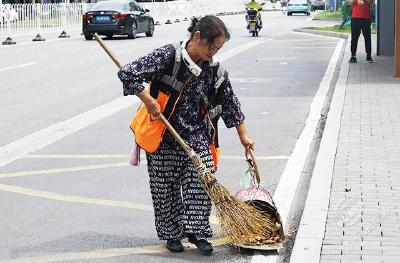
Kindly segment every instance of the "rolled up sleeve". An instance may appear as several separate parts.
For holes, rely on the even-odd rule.
[[[223,90],[221,103],[222,107],[222,111],[221,116],[227,128],[231,128],[236,126],[240,124],[245,120],[245,116],[241,110],[241,105],[237,97],[234,92],[230,82],[229,79],[226,81],[226,85],[224,85]]]
[[[174,61],[174,47],[171,45],[166,45],[156,49],[151,53],[146,56],[140,58],[122,67],[118,72],[118,76],[123,84],[123,96],[132,95],[136,95],[145,89],[143,82],[150,83],[156,75],[164,72],[169,64]]]

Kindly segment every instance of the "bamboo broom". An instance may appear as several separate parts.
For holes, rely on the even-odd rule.
[[[216,178],[213,174],[204,164],[199,156],[183,140],[162,114],[160,114],[160,118],[168,130],[192,160],[196,169],[197,174],[204,189],[216,207],[217,215],[222,229],[222,233],[228,237],[232,243],[239,244],[246,244],[251,237],[255,237],[262,240],[272,240],[277,228],[275,221],[272,216],[262,212],[247,204],[230,194],[226,188],[218,182]],[[93,34],[97,41],[119,68],[123,67],[116,58],[112,51],[107,46],[97,33]]]

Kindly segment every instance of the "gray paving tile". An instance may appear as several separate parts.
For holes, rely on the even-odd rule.
[[[322,244],[321,255],[321,262],[375,262],[400,262],[400,114],[400,109],[398,101],[400,97],[400,80],[394,78],[390,75],[393,61],[388,58],[377,57],[374,64],[359,63],[355,65],[350,64],[338,143],[333,174],[330,202],[326,223],[325,237]],[[351,192],[345,192],[345,187],[351,187]]]

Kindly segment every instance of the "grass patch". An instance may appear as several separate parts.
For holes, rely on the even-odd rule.
[[[315,20],[330,19],[341,19],[342,17],[342,11],[331,12],[329,11],[322,11],[324,12],[319,12],[314,18]]]
[[[351,33],[351,25],[344,25],[343,28],[340,28],[340,25],[336,25],[332,27],[305,27],[305,29],[319,30],[322,31],[338,32],[345,33]],[[374,34],[376,34],[376,27],[374,24],[371,29],[371,33]]]

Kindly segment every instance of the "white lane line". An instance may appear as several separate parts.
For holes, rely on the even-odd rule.
[[[323,108],[327,93],[329,89],[343,45],[345,39],[340,39],[333,53],[323,78],[316,94],[310,106],[310,112],[305,124],[304,128],[286,165],[273,197],[277,208],[281,216],[283,225],[285,226],[287,222],[288,216],[303,169],[306,159],[310,149]],[[279,256],[264,256],[256,252],[252,259],[251,263],[256,263],[260,262],[267,263],[275,263]]]
[[[309,43],[313,44],[315,43],[315,39],[311,39],[313,38],[309,39],[274,39],[274,41],[268,44],[270,45],[281,42],[286,43],[291,43],[295,42],[298,43],[302,43],[306,44]],[[336,38],[327,36],[316,35],[314,36],[320,38],[320,37],[324,37],[326,41],[324,41],[321,39],[322,43],[320,44],[337,44],[337,41],[330,41],[332,38],[332,40],[336,40]],[[307,34],[308,36],[311,34],[307,33],[301,32],[296,32],[292,31],[294,32],[289,32],[284,34]],[[282,44],[278,45],[281,46],[282,46]]]
[[[257,252],[254,252],[254,255],[251,260],[251,263],[275,263],[277,260],[277,256],[275,255],[271,255],[265,256]]]
[[[291,47],[287,46],[289,47],[285,47],[285,49],[306,49],[310,50],[319,49],[330,49],[333,47],[329,46],[312,46],[314,47],[306,46],[289,46]]]
[[[126,96],[114,100],[78,115],[72,118],[55,124],[26,136],[10,143],[0,148],[0,167],[4,166],[12,162],[21,158],[27,154],[43,148],[63,138],[68,135],[78,131],[94,123],[112,115],[140,101],[136,96]],[[221,62],[239,54],[240,53],[257,45],[263,42],[259,40],[255,40],[239,46],[220,54],[218,58]]]
[[[221,62],[233,57],[239,54],[244,51],[264,42],[265,41],[259,40],[255,40],[251,41],[236,47],[224,52],[224,53],[219,54],[214,57],[215,61],[219,61]]]
[[[273,80],[268,78],[238,78],[230,77],[229,80],[233,83],[268,83],[273,82]]]
[[[24,64],[22,64],[14,66],[6,67],[4,68],[0,68],[0,72],[3,72],[9,70],[17,69],[21,68],[35,65],[41,63],[39,62],[35,61],[37,62],[32,62]]]
[[[33,152],[51,144],[63,138],[68,135],[78,131],[96,122],[114,114],[138,102],[140,100],[135,96],[127,96],[119,98],[97,107],[76,116],[72,118],[55,124],[28,135],[22,138],[12,142],[0,148],[0,167],[4,166],[18,159],[31,152]]]

